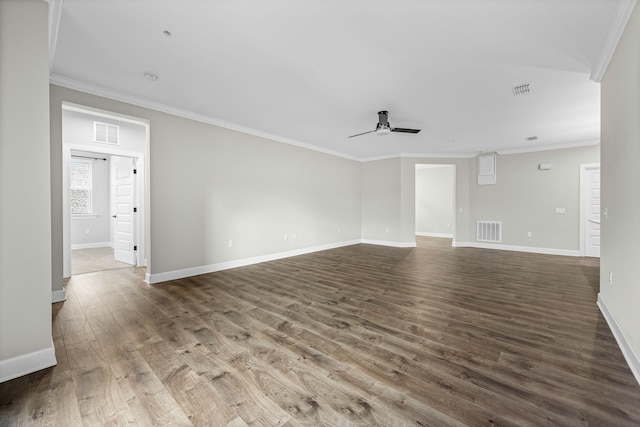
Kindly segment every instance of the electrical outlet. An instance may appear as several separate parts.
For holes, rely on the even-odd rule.
[[[283,240],[286,241],[288,240],[288,235],[286,234],[284,234]]]
[[[297,236],[296,233],[292,233],[292,239],[294,239],[295,240]]]
[[[612,285],[613,283],[613,275],[612,271],[609,271],[609,284]]]
[[[89,228],[85,228],[85,234],[89,235],[90,233],[91,235],[91,229]]]
[[[390,232],[390,228],[388,226],[386,229],[387,234],[388,233]]]
[[[532,232],[528,231],[530,232],[527,232],[527,237],[530,237],[528,238],[532,237]]]
[[[233,247],[233,240],[229,240],[228,243],[228,247],[231,248]]]

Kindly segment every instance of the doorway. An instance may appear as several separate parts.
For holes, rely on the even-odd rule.
[[[446,239],[449,246],[453,240],[455,232],[455,165],[449,164],[415,164],[415,233],[418,238],[427,238],[432,240],[441,239]]]
[[[580,164],[580,255],[590,257],[600,257],[601,208],[600,191],[600,163],[595,164]]]
[[[75,274],[134,266],[147,266],[148,230],[148,180],[145,173],[145,154],[148,150],[149,128],[147,121],[76,105],[63,103],[62,131],[63,137],[63,277],[68,278]],[[82,161],[91,163],[96,162],[95,166],[90,165],[85,168],[95,169],[96,187],[90,179],[88,189],[83,192],[83,188],[72,190],[72,165]],[[82,200],[78,200],[90,193],[89,205],[82,214]]]

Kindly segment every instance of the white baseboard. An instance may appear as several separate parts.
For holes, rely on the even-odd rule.
[[[101,248],[108,247],[112,247],[112,243],[110,242],[96,242],[96,243],[74,244],[71,245],[71,250],[84,249]]]
[[[489,249],[502,250],[533,253],[554,255],[571,256],[579,257],[580,255],[579,250],[572,250],[548,248],[532,247],[507,245],[491,243],[475,242],[458,242],[454,241],[452,244],[453,247],[467,247]]]
[[[58,290],[52,291],[52,303],[54,303],[66,301],[66,294],[64,289],[60,290]]]
[[[636,380],[640,385],[640,358],[633,350],[628,339],[618,325],[610,311],[608,309],[604,300],[601,294],[599,292],[598,297],[597,304],[600,310],[615,338],[621,351],[631,370]]]
[[[50,347],[23,355],[9,359],[0,361],[0,383],[7,381],[56,365],[57,361],[55,355],[55,349],[52,341]]]
[[[415,232],[416,236],[427,237],[447,238],[453,238],[453,234],[441,233],[420,232]]]
[[[367,244],[402,248],[412,248],[416,247],[416,241],[410,242],[402,242],[384,241],[378,240],[362,239],[360,243]]]
[[[152,274],[146,273],[145,278],[146,282],[152,284],[203,274],[209,273],[245,266],[306,254],[341,247],[353,245],[361,243],[360,240],[349,241],[324,245],[259,256],[219,263],[183,269],[160,273]]]

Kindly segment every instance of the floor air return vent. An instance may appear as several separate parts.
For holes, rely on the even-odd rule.
[[[477,241],[482,242],[500,243],[501,241],[502,223],[499,221],[477,221]]]

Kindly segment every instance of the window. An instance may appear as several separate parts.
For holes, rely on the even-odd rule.
[[[93,213],[92,204],[92,165],[91,161],[81,160],[71,160],[70,185],[71,215],[89,215]]]

